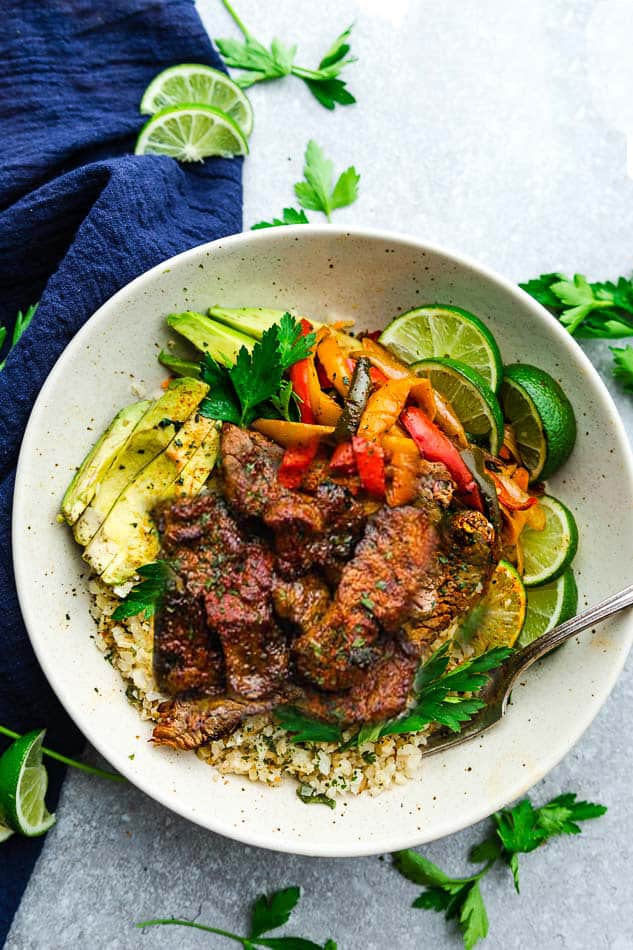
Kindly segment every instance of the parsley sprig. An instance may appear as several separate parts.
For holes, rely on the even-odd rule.
[[[493,828],[489,837],[471,849],[469,860],[475,863],[486,862],[475,874],[460,878],[452,878],[419,853],[410,849],[394,853],[394,866],[407,879],[426,888],[413,903],[412,907],[443,912],[447,920],[455,919],[458,923],[466,950],[472,950],[476,943],[486,937],[489,927],[488,917],[479,885],[480,881],[498,861],[510,867],[515,888],[519,894],[519,855],[531,852],[551,838],[563,834],[578,834],[581,830],[579,822],[599,817],[608,810],[602,805],[576,800],[576,793],[563,793],[540,808],[535,808],[527,797],[512,808],[502,810],[492,816]]]
[[[291,385],[282,375],[290,366],[308,356],[316,340],[315,333],[302,334],[301,324],[286,312],[279,322],[264,332],[261,340],[255,344],[250,352],[245,347],[241,348],[233,365],[228,367],[218,362],[206,353],[201,366],[201,379],[210,386],[209,392],[199,407],[200,414],[211,419],[231,422],[241,426],[248,426],[257,416],[278,417],[290,419],[293,394]]]
[[[621,277],[615,282],[610,281],[589,283],[583,274],[575,274],[572,279],[560,273],[549,273],[519,285],[557,317],[570,333],[579,338],[590,338],[617,339],[633,336],[633,279]],[[623,348],[611,348],[614,355],[613,373],[627,391],[633,392],[633,348],[627,346]]]
[[[23,334],[28,328],[37,310],[39,304],[37,303],[28,307],[25,313],[19,310],[15,321],[9,345],[9,349],[3,360],[0,363],[0,372],[4,367],[9,354],[19,341]],[[6,327],[0,325],[0,351],[1,351],[7,339],[8,333]]]
[[[512,652],[509,648],[495,648],[462,663],[448,673],[450,643],[446,642],[418,670],[414,683],[415,702],[405,715],[388,721],[363,725],[342,747],[349,748],[390,735],[417,731],[432,723],[444,725],[454,732],[459,732],[463,724],[471,719],[486,704],[479,698],[459,694],[479,692],[488,681],[487,673],[504,662]],[[273,712],[278,722],[291,733],[291,743],[315,742],[344,742],[341,727],[310,718],[293,706],[280,706]]]
[[[357,200],[360,177],[354,166],[349,166],[334,180],[334,165],[315,141],[310,139],[305,150],[303,174],[305,179],[294,184],[295,194],[302,208],[322,212],[330,223],[333,211],[351,204]],[[304,211],[290,207],[284,208],[282,218],[274,218],[270,221],[261,221],[252,226],[252,230],[286,225],[310,223]]]
[[[224,937],[240,944],[247,950],[259,947],[275,948],[275,950],[337,950],[337,944],[329,938],[323,945],[305,938],[289,936],[275,937],[262,936],[284,925],[288,922],[294,909],[300,900],[301,892],[300,887],[292,886],[266,895],[261,895],[254,903],[251,912],[250,931],[248,937],[244,937],[226,930],[183,919],[168,918],[147,920],[137,923],[135,927],[142,928],[163,925],[185,926]]]
[[[159,608],[169,588],[174,585],[175,577],[173,568],[167,561],[159,560],[158,561],[139,567],[137,573],[143,580],[136,584],[112,613],[112,617],[115,621],[122,620],[132,616],[140,615],[142,620],[152,618]]]
[[[223,0],[224,5],[244,37],[243,41],[232,39],[216,39],[216,44],[225,62],[229,67],[244,70],[243,74],[236,77],[236,82],[243,88],[247,88],[258,82],[269,81],[292,75],[302,80],[321,105],[330,110],[334,109],[336,105],[349,105],[355,103],[355,98],[347,88],[345,82],[339,77],[343,69],[355,61],[355,57],[350,56],[350,36],[352,25],[343,31],[334,41],[322,58],[316,70],[295,65],[297,46],[286,46],[278,38],[273,39],[269,48],[255,38],[242,21],[229,0]]]

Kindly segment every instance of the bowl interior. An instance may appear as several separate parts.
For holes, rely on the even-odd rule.
[[[87,737],[112,764],[148,794],[193,821],[228,836],[270,848],[318,855],[349,855],[375,853],[425,842],[468,826],[524,792],[558,762],[585,729],[608,694],[625,659],[633,631],[630,619],[620,617],[579,638],[531,671],[516,690],[507,719],[483,739],[424,761],[421,776],[378,797],[361,796],[340,801],[336,809],[308,808],[297,798],[293,781],[273,789],[232,776],[220,777],[193,755],[154,749],[147,741],[151,731],[125,699],[124,683],[95,647],[86,569],[68,530],[55,522],[60,499],[75,467],[117,409],[133,400],[132,387],[151,393],[165,376],[155,357],[165,340],[164,317],[170,312],[214,305],[288,308],[321,319],[355,318],[358,327],[379,329],[398,313],[430,301],[453,303],[477,313],[495,333],[505,361],[534,362],[558,379],[573,402],[579,425],[577,448],[567,466],[551,482],[550,490],[574,509],[581,541],[575,566],[582,607],[630,583],[628,551],[633,530],[633,477],[628,446],[614,406],[588,361],[563,329],[521,291],[468,261],[397,235],[302,226],[247,234],[193,249],[143,275],[108,301],[79,333],[57,363],[39,397],[24,440],[17,476],[14,509],[14,559],[21,606],[36,653],[59,698]]]

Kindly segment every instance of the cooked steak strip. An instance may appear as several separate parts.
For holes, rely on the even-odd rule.
[[[321,621],[296,640],[291,650],[301,676],[323,689],[335,691],[347,688],[363,679],[363,670],[376,661],[378,654],[375,646],[381,628],[389,633],[396,633],[413,610],[423,608],[430,612],[436,600],[435,589],[440,576],[437,556],[441,538],[424,510],[411,506],[390,509],[382,508],[370,519],[364,538],[357,546],[355,556],[344,567],[334,601]]]
[[[302,632],[314,625],[321,619],[330,603],[330,592],[324,581],[315,574],[310,574],[292,581],[277,577],[274,582],[273,593],[273,603],[275,612],[278,617],[298,627]]]
[[[268,712],[280,701],[277,697],[270,697],[264,700],[252,701],[223,697],[214,699],[204,698],[172,700],[161,704],[159,708],[159,721],[153,731],[153,743],[170,746],[183,751],[196,749],[208,742],[232,733],[246,717]]]
[[[160,689],[172,695],[194,690],[210,695],[223,692],[226,684],[225,677],[224,658],[217,639],[208,628],[201,602],[185,591],[174,590],[170,592],[155,619],[153,662],[155,678]]]

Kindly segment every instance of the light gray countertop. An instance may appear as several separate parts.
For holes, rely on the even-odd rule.
[[[245,172],[245,227],[293,203],[292,183],[299,179],[306,140],[314,136],[341,169],[354,162],[362,176],[360,201],[336,214],[336,221],[401,230],[468,254],[517,282],[550,270],[583,271],[593,280],[631,272],[633,265],[633,183],[627,176],[624,134],[605,121],[606,109],[596,82],[618,81],[600,67],[592,79],[596,39],[586,44],[588,19],[614,5],[584,0],[463,0],[457,3],[411,0],[276,0],[275,4],[235,0],[240,13],[256,35],[300,42],[301,64],[315,63],[339,30],[355,19],[353,49],[360,61],[347,72],[359,105],[326,113],[297,80],[288,79],[253,90],[256,124]],[[441,916],[409,907],[419,890],[392,871],[388,856],[336,861],[264,852],[215,836],[171,814],[136,790],[71,773],[66,780],[56,826],[50,833],[8,938],[8,950],[210,948],[230,945],[222,938],[180,928],[134,931],[133,922],[152,916],[183,916],[230,929],[244,927],[250,901],[265,890],[299,883],[305,892],[290,931],[321,941],[332,936],[344,950],[459,948],[461,942]],[[506,871],[491,874],[482,886],[491,922],[489,950],[602,950],[629,950],[633,945],[632,893],[633,843],[630,808],[632,770],[628,733],[633,714],[633,666],[631,660],[597,719],[564,761],[532,791],[538,804],[565,789],[609,805],[609,813],[574,840],[558,839],[538,853],[522,857],[522,894],[516,896]],[[465,873],[468,846],[483,836],[479,826],[423,848],[425,854],[452,873]],[[610,378],[608,345],[598,342],[586,348],[606,381],[633,437],[633,401]],[[199,7],[212,35],[237,35],[219,0],[199,0]]]

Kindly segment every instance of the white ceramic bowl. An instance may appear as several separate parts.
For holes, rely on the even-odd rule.
[[[466,827],[524,793],[568,752],[599,710],[623,665],[633,634],[632,618],[624,615],[579,638],[529,672],[515,691],[507,719],[484,738],[425,761],[419,778],[376,797],[351,797],[334,810],[306,806],[296,797],[294,781],[273,789],[232,776],[220,778],[193,754],[180,754],[149,745],[150,728],[126,701],[123,681],[94,646],[85,568],[69,531],[55,522],[60,500],[76,465],[118,408],[131,401],[131,375],[151,390],[165,376],[155,357],[166,336],[163,318],[171,312],[214,305],[292,308],[321,320],[353,317],[361,327],[380,328],[400,312],[429,301],[449,302],[477,313],[493,331],[506,361],[534,362],[558,379],[573,402],[579,425],[577,445],[569,463],[551,482],[551,490],[575,511],[581,543],[575,565],[582,607],[629,584],[633,519],[633,467],[626,436],[608,392],[576,343],[538,304],[513,285],[475,263],[409,237],[375,231],[302,226],[247,233],[189,250],[142,275],[106,302],[77,335],[55,365],[35,405],[21,449],[14,502],[14,560],[21,607],[37,657],[61,702],[92,744],[128,779],[167,807],[209,829],[253,845],[313,855],[346,856],[377,853],[426,842]]]

